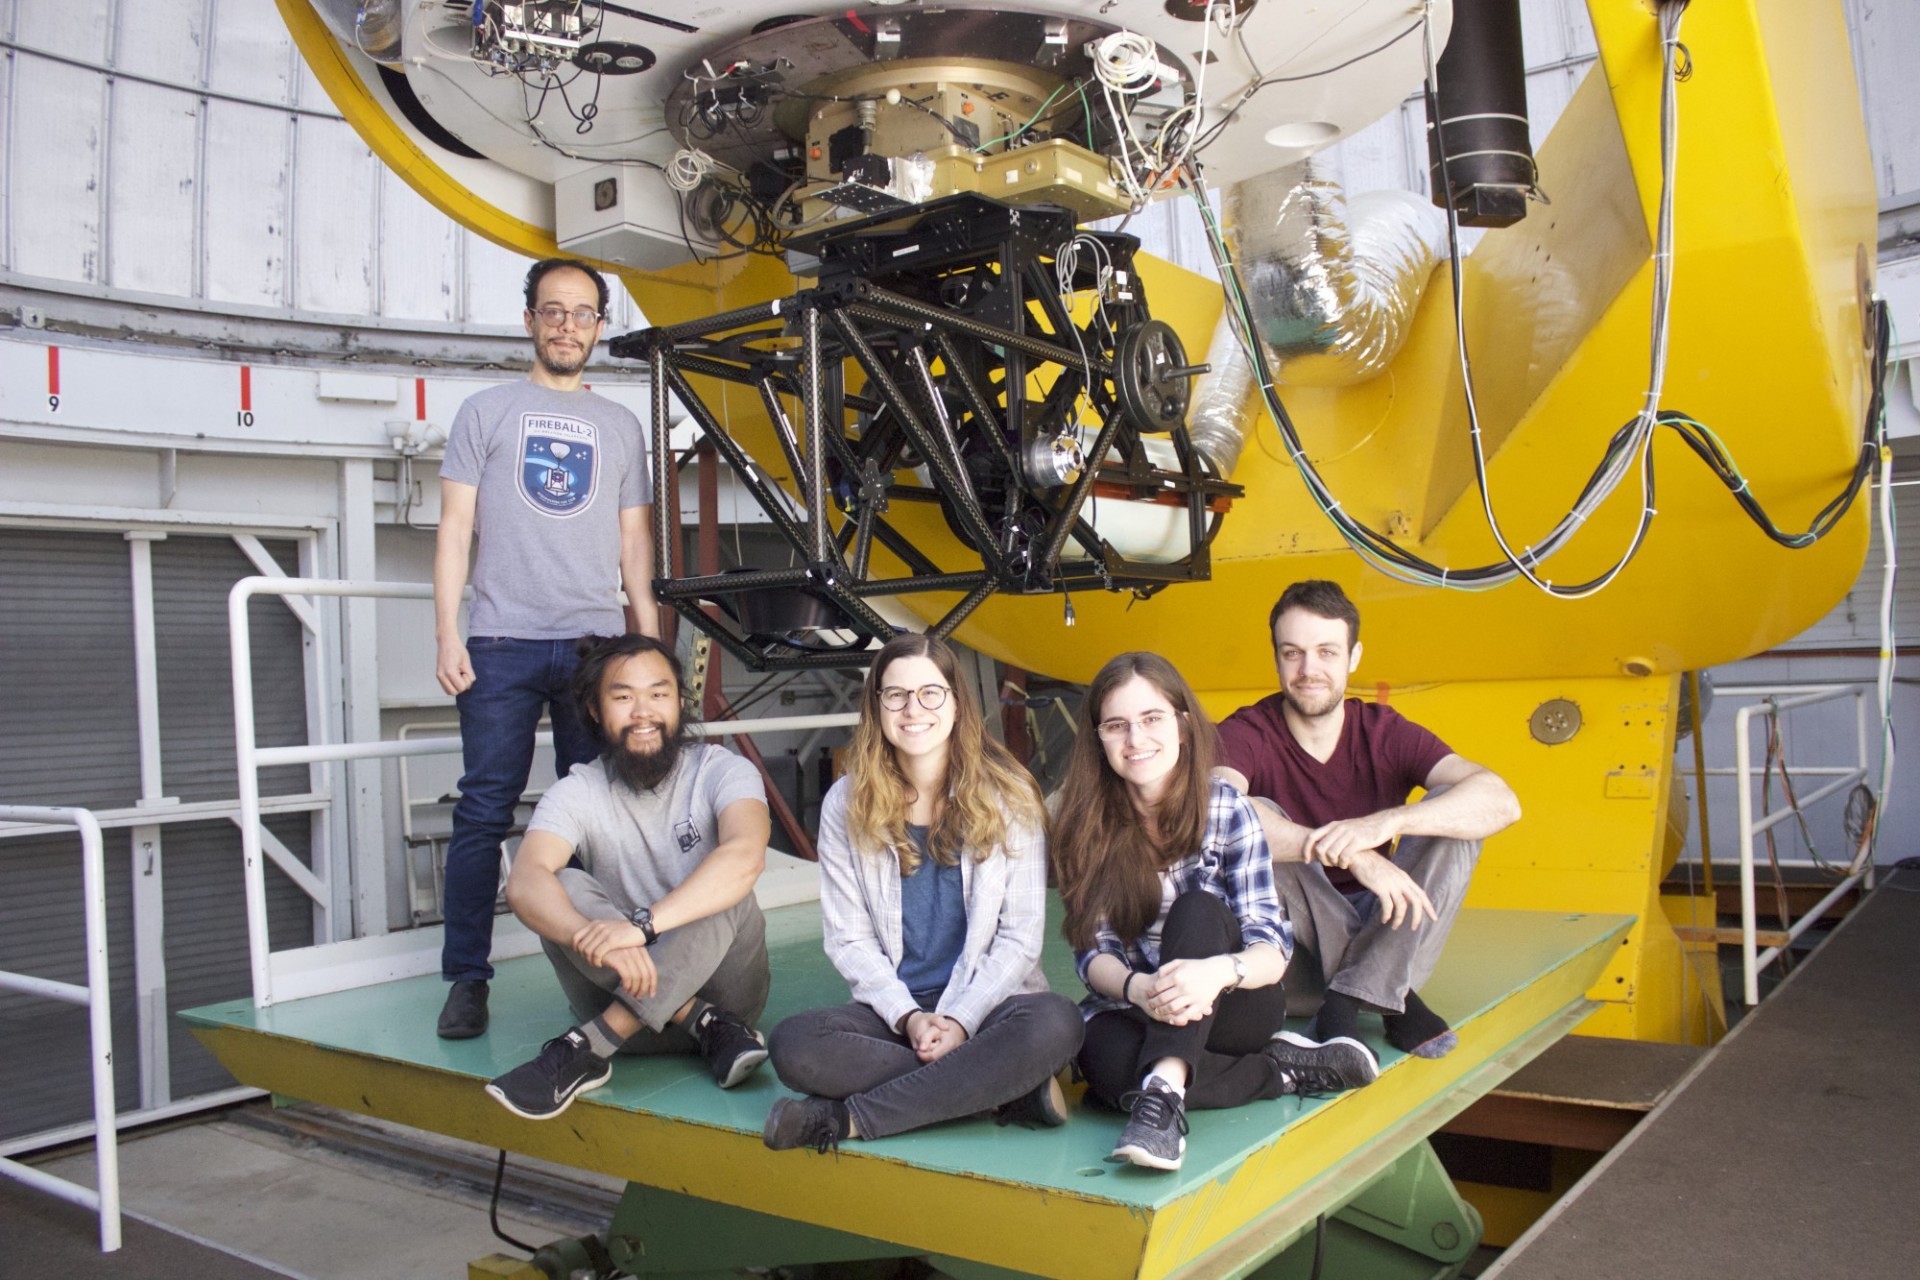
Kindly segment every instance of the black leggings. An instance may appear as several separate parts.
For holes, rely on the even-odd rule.
[[[1230,1108],[1257,1099],[1281,1096],[1280,1068],[1261,1051],[1285,1023],[1286,997],[1282,983],[1229,992],[1217,1000],[1213,1014],[1181,1027],[1157,1021],[1136,1006],[1097,1014],[1088,1023],[1078,1061],[1092,1095],[1115,1107],[1123,1095],[1139,1087],[1150,1065],[1164,1058],[1179,1058],[1190,1067],[1185,1104],[1191,1109]],[[1239,923],[1223,900],[1196,889],[1180,896],[1172,905],[1162,930],[1161,959],[1202,959],[1238,951],[1243,941]]]

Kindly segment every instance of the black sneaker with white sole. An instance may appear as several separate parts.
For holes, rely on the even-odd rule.
[[[991,1110],[990,1114],[997,1126],[1018,1125],[1028,1128],[1049,1128],[1063,1126],[1068,1120],[1064,1093],[1056,1077],[1049,1076],[1032,1090]]]
[[[1323,1042],[1283,1030],[1274,1037],[1264,1051],[1276,1064],[1285,1078],[1283,1093],[1307,1095],[1336,1093],[1364,1086],[1379,1077],[1377,1058],[1366,1045],[1351,1037],[1337,1036]]]
[[[531,1120],[551,1119],[565,1111],[577,1094],[604,1086],[612,1076],[612,1063],[593,1054],[584,1035],[577,1028],[546,1042],[538,1056],[486,1084],[486,1092],[515,1114]]]
[[[708,1007],[700,1016],[694,1030],[701,1052],[719,1088],[732,1088],[746,1079],[768,1056],[764,1038],[738,1017],[722,1009]]]
[[[1182,1164],[1188,1128],[1182,1096],[1160,1086],[1156,1078],[1152,1078],[1146,1086],[1123,1096],[1120,1104],[1130,1112],[1129,1119],[1109,1159],[1160,1170],[1178,1170]]]

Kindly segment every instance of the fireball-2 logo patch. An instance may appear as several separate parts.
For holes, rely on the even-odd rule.
[[[548,414],[524,413],[521,422],[522,469],[521,493],[535,509],[549,516],[566,517],[579,513],[592,503],[597,479],[597,427],[591,422]]]

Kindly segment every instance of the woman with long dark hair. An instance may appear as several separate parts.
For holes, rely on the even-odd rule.
[[[1064,1100],[1054,1075],[1078,1049],[1083,1024],[1072,1002],[1049,992],[1039,964],[1044,934],[1046,861],[1043,813],[1036,785],[1004,747],[987,736],[981,713],[947,646],[933,637],[907,633],[880,648],[866,678],[847,773],[823,799],[818,841],[824,947],[851,990],[851,1004],[795,1014],[776,1026],[768,1046],[778,1076],[802,1097],[777,1100],[762,1133],[769,1148],[830,1147],[850,1138],[877,1138],[991,1110],[1000,1121],[1052,1127],[1065,1122]]]
[[[1158,655],[1135,651],[1108,661],[1089,687],[1053,826],[1054,862],[1065,907],[1065,931],[1090,994],[1082,1006],[1088,1022],[1079,1061],[1092,1096],[1131,1114],[1111,1158],[1155,1169],[1178,1169],[1185,1151],[1186,1109],[1223,1108],[1288,1094],[1331,1092],[1370,1081],[1377,1070],[1367,1049],[1350,1039],[1320,1045],[1283,1031],[1286,1003],[1282,980],[1292,948],[1291,933],[1275,891],[1270,855],[1256,812],[1236,790],[1210,777],[1215,757],[1215,730],[1177,669]]]

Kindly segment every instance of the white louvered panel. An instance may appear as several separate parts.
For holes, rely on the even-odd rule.
[[[1873,507],[1871,540],[1861,574],[1846,596],[1827,616],[1779,648],[1784,650],[1839,648],[1877,648],[1880,642],[1879,619],[1884,557],[1876,494],[1867,488],[1857,500]],[[1915,571],[1920,564],[1920,487],[1910,485],[1894,489],[1897,561],[1901,568],[1895,584],[1895,642],[1905,645],[1920,643],[1920,572]]]
[[[484,325],[520,326],[523,318],[524,303],[521,287],[530,260],[474,235],[467,237],[466,272],[469,322]]]
[[[132,73],[174,83],[199,85],[203,74],[208,0],[177,0],[173,3],[126,3],[116,5],[115,65]],[[94,0],[104,7],[105,0]]]
[[[103,135],[101,82],[94,73],[38,57],[14,57],[15,79],[9,146],[33,154],[33,164],[11,164],[8,217],[11,239],[8,257],[12,271],[87,284],[98,283],[100,270],[100,154]]]
[[[197,138],[200,122],[200,100],[196,95],[122,79],[113,86],[109,157],[106,282],[119,289],[190,297],[194,289],[194,264],[198,254]]]
[[[374,209],[378,162],[351,128],[341,121],[302,115],[295,120],[294,219],[296,234],[294,306],[297,310],[348,315],[366,314],[373,310],[372,253],[376,232]]]
[[[1910,204],[1920,190],[1920,101],[1920,78],[1913,74],[1920,62],[1920,27],[1911,4],[1872,3],[1867,0],[1851,0],[1848,6],[1862,91],[1869,108],[1869,135],[1876,162],[1878,189],[1882,198],[1905,196]]]
[[[15,10],[13,39],[26,46],[89,62],[101,60],[107,49],[109,0],[63,0],[59,4],[40,1],[19,4]]]
[[[288,171],[288,128],[286,115],[266,109],[215,100],[207,102],[205,273],[207,301],[277,308],[285,304],[289,210]]]
[[[460,319],[460,282],[455,268],[462,231],[391,171],[382,170],[378,178],[378,309],[385,318],[451,323]]]
[[[209,87],[220,92],[291,106],[296,56],[276,5],[251,0],[245,3],[219,3],[213,32]]]

